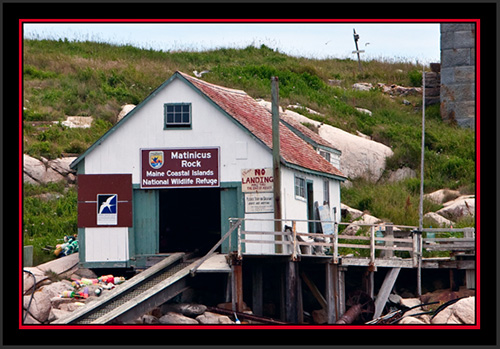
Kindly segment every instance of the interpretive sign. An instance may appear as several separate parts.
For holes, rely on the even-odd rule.
[[[270,213],[274,212],[274,197],[273,193],[245,193],[245,213]]]
[[[215,148],[185,148],[175,149],[171,148],[159,149],[141,149],[141,188],[147,189],[154,188],[191,188],[220,187],[219,172],[219,147]]]

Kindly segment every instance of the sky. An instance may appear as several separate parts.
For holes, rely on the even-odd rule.
[[[358,45],[360,50],[365,50],[361,55],[361,60],[380,59],[392,61],[407,61],[427,64],[440,61],[440,29],[438,23],[74,23],[25,23],[23,28],[24,38],[39,39],[64,39],[81,41],[88,40],[123,45],[128,44],[142,48],[166,51],[200,51],[218,48],[243,48],[250,45],[259,47],[263,44],[271,48],[293,56],[319,59],[334,58],[349,58],[356,59],[353,29],[359,36]]]

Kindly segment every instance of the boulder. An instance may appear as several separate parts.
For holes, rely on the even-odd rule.
[[[352,208],[346,205],[341,203],[341,213],[344,218],[350,215],[351,221],[355,220],[363,215],[363,212],[359,210]]]
[[[435,212],[428,212],[422,217],[425,219],[430,222],[431,222],[433,227],[449,227],[455,224],[453,221],[449,220]]]
[[[24,153],[23,160],[23,181],[33,184],[41,184],[52,183],[62,181],[66,181],[70,183],[75,183],[76,179],[75,172],[69,166],[77,157],[68,157],[51,160],[48,160],[42,157],[40,161]]]
[[[360,177],[375,182],[379,180],[385,169],[386,158],[393,155],[391,148],[381,143],[355,135],[326,124],[319,124],[319,135],[342,152],[341,163],[341,169],[344,174],[350,178],[356,178]]]
[[[436,213],[450,220],[456,220],[462,218],[466,216],[470,216],[475,217],[475,198],[470,196],[462,196],[452,201],[445,203],[443,208],[437,211]]]
[[[450,200],[451,199],[455,199],[460,196],[460,192],[456,190],[445,189],[441,189],[428,194],[424,194],[424,198],[435,203],[440,204],[441,204]]]
[[[289,117],[300,123],[307,123],[313,125],[318,128],[318,135],[334,146],[334,147],[342,152],[341,168],[339,168],[347,177],[352,178],[361,177],[374,182],[378,181],[384,172],[386,158],[393,155],[391,148],[381,143],[352,134],[337,128],[309,118],[305,116],[290,110],[283,110],[284,114]],[[256,100],[269,111],[271,111],[271,103],[263,100]],[[322,115],[317,112],[306,108],[309,113]]]
[[[51,308],[50,313],[48,319],[49,322],[52,322],[65,317],[71,312],[55,308]]]
[[[57,297],[63,293],[65,291],[73,291],[73,288],[69,281],[62,281],[58,282],[54,282],[48,285],[41,287],[38,291],[43,293],[44,294],[50,299]]]
[[[133,104],[126,104],[121,107],[122,108],[116,118],[116,122],[118,122],[131,111],[137,106]]]
[[[23,160],[23,181],[33,184],[41,184],[57,182],[65,180],[65,177],[50,167],[48,167],[41,161],[26,154],[24,154]]]
[[[178,313],[173,312],[169,312],[159,318],[159,323],[162,324],[197,324],[200,323],[196,320]]]
[[[360,82],[362,83],[356,83],[352,85],[352,89],[359,91],[370,91],[373,87],[374,86],[370,83],[366,83]]]
[[[159,324],[160,322],[158,318],[152,315],[146,314],[140,317],[138,322],[142,324]]]
[[[362,113],[366,114],[370,116],[372,116],[373,112],[372,114],[372,111],[369,110],[364,108],[356,107],[357,110]]]
[[[29,273],[25,272],[23,274],[23,294],[30,294],[44,281],[48,279],[44,271],[41,270],[36,267],[27,267],[23,269],[26,270],[30,271],[33,275]],[[36,279],[36,285],[34,289],[33,285],[35,282],[35,277]]]
[[[61,124],[69,128],[90,128],[93,121],[93,117],[89,116],[67,116],[65,121],[62,121]],[[54,123],[59,123],[59,121],[54,121]]]
[[[185,303],[179,304],[166,304],[161,307],[161,312],[163,313],[174,312],[179,313],[185,316],[191,317],[195,317],[202,314],[207,310],[206,306],[201,304]]]
[[[424,325],[429,323],[427,322],[426,322],[419,317],[409,316],[405,316],[398,322],[397,323],[397,324],[420,325]]]
[[[346,228],[342,233],[344,235],[355,235],[361,227],[360,225],[363,224],[375,224],[383,222],[379,219],[366,213],[362,215],[360,219],[355,221]]]
[[[32,317],[39,322],[42,323],[48,320],[51,308],[51,304],[50,299],[47,295],[38,291],[33,294],[33,298],[31,299],[31,295],[25,296],[23,298],[23,309],[27,310]],[[30,304],[30,299],[32,300]]]
[[[475,324],[475,297],[468,297],[459,300],[440,311],[432,318],[431,323],[434,324]]]
[[[205,312],[205,313],[196,317],[196,321],[197,320],[202,324],[234,324],[234,323],[228,316],[224,315],[222,315],[210,312]]]

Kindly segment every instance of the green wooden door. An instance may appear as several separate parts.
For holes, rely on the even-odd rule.
[[[230,228],[229,218],[244,218],[244,200],[241,188],[241,182],[222,182],[221,187],[221,237],[225,235]],[[229,249],[229,242],[227,238],[221,246],[221,252],[226,253],[237,250],[237,229],[231,234],[231,249]]]
[[[133,217],[134,231],[135,255],[154,254],[158,253],[159,225],[159,194],[158,190],[149,190],[135,189],[133,195],[133,209],[134,213]]]

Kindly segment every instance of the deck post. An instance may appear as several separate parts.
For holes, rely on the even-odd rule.
[[[339,306],[339,291],[338,264],[328,263],[326,265],[326,282],[325,280],[326,288],[326,293],[327,313],[327,324],[334,324],[340,317]]]
[[[253,265],[252,272],[252,310],[254,314],[262,316],[263,314],[263,269],[261,263],[257,263]]]
[[[394,228],[392,223],[386,223],[385,228],[385,237],[388,238],[392,238],[394,237],[393,228]],[[382,250],[381,253],[381,257],[388,258],[394,257],[394,250]],[[394,246],[394,241],[385,241],[385,246],[390,247]]]
[[[242,261],[236,258],[232,258],[231,269],[232,293],[231,291],[232,297],[232,310],[234,311],[243,312],[243,289]]]
[[[291,261],[285,262],[285,321],[292,323],[297,323],[299,319],[298,313],[299,309],[299,293],[298,284],[299,280],[298,273],[298,267],[297,262]]]

